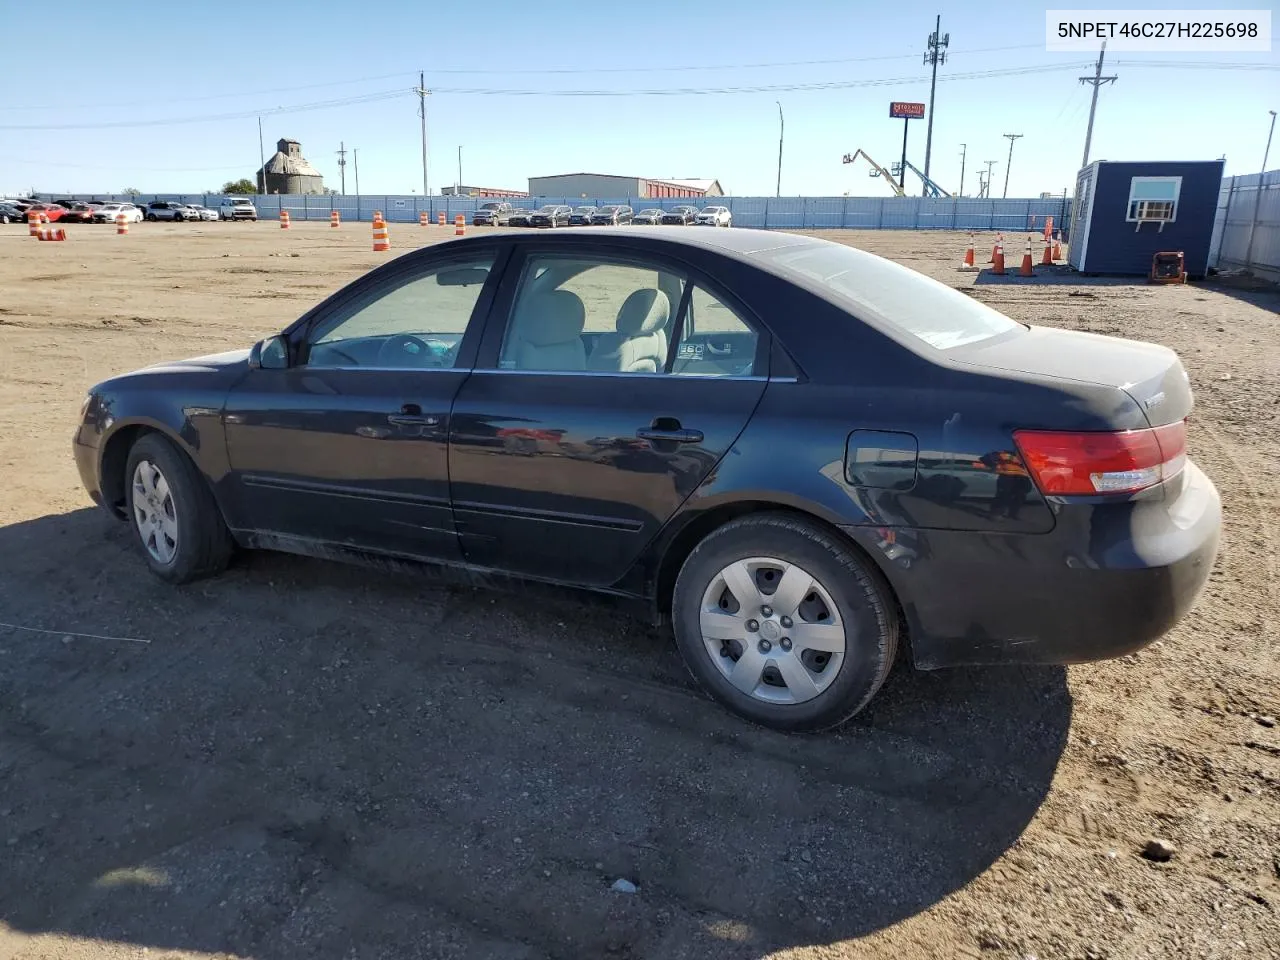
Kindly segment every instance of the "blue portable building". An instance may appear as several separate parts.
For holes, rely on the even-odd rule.
[[[1079,171],[1071,218],[1068,264],[1081,273],[1147,276],[1156,252],[1183,252],[1185,274],[1196,279],[1207,273],[1211,240],[1224,165],[1223,160],[1186,162],[1127,162],[1095,161]]]

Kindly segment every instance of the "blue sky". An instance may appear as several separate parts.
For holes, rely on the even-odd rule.
[[[929,83],[921,58],[937,12],[951,38],[948,60],[939,70],[931,173],[949,191],[959,188],[961,143],[969,144],[964,193],[976,193],[978,164],[994,159],[995,196],[1003,191],[1009,142],[1001,134],[1022,133],[1014,152],[1008,196],[1035,195],[1072,185],[1083,145],[1090,89],[1076,81],[1092,55],[1044,51],[1044,6],[1010,3],[877,3],[819,0],[605,4],[575,0],[457,6],[395,0],[359,5],[328,0],[173,4],[142,0],[109,4],[81,1],[9,6],[5,32],[15,37],[47,35],[56,21],[58,42],[41,42],[40,70],[20,42],[0,64],[0,191],[199,191],[254,172],[259,164],[256,111],[369,95],[367,102],[262,116],[268,155],[279,137],[299,139],[308,157],[337,188],[339,142],[358,149],[362,193],[422,191],[417,99],[409,93],[421,68],[427,75],[430,189],[456,180],[459,144],[467,184],[524,188],[527,176],[586,171],[657,177],[716,177],[734,195],[774,193],[781,102],[786,119],[783,195],[887,195],[885,186],[840,159],[860,146],[886,166],[900,154],[902,123],[887,118],[889,100],[927,100]],[[1102,89],[1092,159],[1226,159],[1228,173],[1254,172],[1261,162],[1269,109],[1280,109],[1280,72],[1196,68],[1196,63],[1280,64],[1275,48],[1269,53],[1163,54],[1108,52],[1108,68],[1120,81]],[[605,96],[530,96],[528,91],[585,90],[613,92],[865,83],[899,79],[905,83],[805,90]],[[926,122],[911,121],[909,159],[923,168]],[[952,75],[1023,69],[1037,71],[963,80]],[[230,118],[178,124],[152,122],[224,116]],[[355,192],[351,164],[347,166],[347,192]]]

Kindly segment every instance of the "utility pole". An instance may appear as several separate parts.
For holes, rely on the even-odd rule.
[[[1255,232],[1258,221],[1259,207],[1263,189],[1263,182],[1266,170],[1277,114],[1276,110],[1270,110],[1269,113],[1271,118],[1269,132],[1255,195],[1255,205],[1245,257],[1245,269],[1248,271],[1252,269],[1252,252]]]
[[[934,114],[934,101],[936,89],[937,64],[946,62],[946,53],[942,50],[949,45],[949,34],[943,35],[940,31],[940,14],[936,16],[935,30],[928,38],[923,64],[932,66],[932,74],[928,112],[926,151],[924,167],[925,178],[930,177],[932,127]]]
[[[1117,76],[1102,77],[1101,73],[1106,47],[1105,40],[1102,44],[1098,60],[1095,67],[1095,74],[1091,77],[1080,77],[1078,82],[1091,84],[1093,88],[1083,156],[1081,166],[1088,166],[1091,145],[1091,141],[1099,90],[1100,85],[1116,82]]]
[[[340,186],[341,194],[345,195],[345,170],[346,162],[345,158],[346,152],[344,142],[340,142],[340,148],[337,152],[339,158],[338,165],[340,169]]]
[[[259,194],[266,195],[266,184],[265,155],[263,137],[261,115],[258,118],[258,127],[261,165],[258,177]]]
[[[352,149],[355,184],[356,197],[360,197],[360,192],[358,172],[358,148]]]
[[[421,147],[423,178],[423,196],[428,195],[427,136],[425,98],[432,92],[425,88],[424,74],[420,71],[420,85],[414,90],[419,96],[420,103],[419,109],[421,128]]]
[[[457,194],[461,196],[461,188],[463,183],[462,166],[462,145],[459,145],[457,149],[458,161],[458,173]]]
[[[779,101],[775,101],[779,111],[780,129],[778,155],[777,173],[776,196],[780,198],[781,169],[782,167],[783,149],[783,141],[785,129],[783,110]]]
[[[962,143],[962,161],[959,192],[958,190],[957,196],[963,197],[963,190],[965,174],[965,166],[967,150],[967,144]]]
[[[1010,140],[1010,145],[1006,171],[1006,177],[1004,187],[1003,198],[1007,198],[1007,193],[1010,173],[1013,148],[1016,139],[1021,138],[1024,134],[1003,134],[1002,136]]]
[[[982,185],[982,191],[979,197],[986,198],[990,198],[990,187],[993,167],[999,162],[995,160],[989,160],[984,162],[987,167],[985,180]]]

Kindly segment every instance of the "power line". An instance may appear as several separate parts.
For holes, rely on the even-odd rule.
[[[917,84],[921,81],[915,76],[887,78],[742,86],[611,89],[551,89],[456,87],[433,87],[435,94],[502,96],[557,96],[582,97],[658,96],[710,95],[744,93],[794,92],[839,90],[868,87]],[[1092,61],[1074,62],[987,70],[953,74],[939,78],[939,82],[984,79],[1063,71],[1091,65]]]
[[[468,88],[432,88],[434,94],[501,96],[539,96],[592,97],[715,95],[743,93],[843,90],[856,88],[916,84],[919,77],[904,77],[813,83],[724,87],[599,90],[555,90]],[[35,131],[103,129],[177,125],[242,119],[366,104],[416,94],[416,88],[403,88],[290,106],[163,119],[107,121],[76,123],[0,125],[0,130]],[[946,81],[972,80],[1071,70],[1088,65],[1089,60],[1028,67],[1005,68],[954,74],[941,78]]]
[[[170,126],[219,121],[249,119],[260,116],[286,114],[376,102],[409,95],[411,91],[405,88],[332,100],[307,103],[290,106],[207,115],[147,120],[133,120],[48,124],[22,124],[0,125],[0,130],[73,130],[126,128],[156,126]]]

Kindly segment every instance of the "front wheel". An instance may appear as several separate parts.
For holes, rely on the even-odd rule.
[[[808,520],[784,514],[758,514],[732,521],[707,536],[686,558],[676,582],[671,612],[676,642],[691,673],[714,698],[745,719],[782,731],[814,731],[837,725],[861,710],[885,681],[896,654],[898,625],[890,590],[877,570],[838,536]]]
[[[126,501],[131,524],[149,567],[158,577],[173,583],[184,583],[219,572],[227,566],[233,547],[233,541],[207,483],[190,459],[160,434],[145,434],[131,449],[126,466]]]

